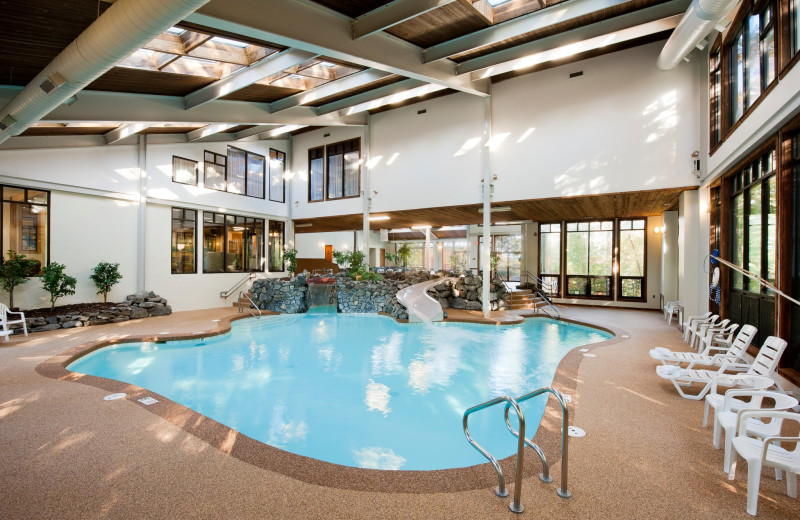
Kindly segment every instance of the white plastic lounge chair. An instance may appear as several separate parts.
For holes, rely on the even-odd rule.
[[[798,400],[792,396],[778,392],[761,390],[744,390],[732,389],[726,392],[722,410],[719,414],[715,415],[715,422],[714,443],[715,448],[720,449],[720,432],[725,432],[724,472],[729,473],[732,452],[731,448],[739,418],[744,412],[753,410],[764,411],[770,410],[783,411],[790,409],[798,404]],[[773,418],[765,423],[751,418],[744,423],[748,435],[763,438],[778,436],[781,432],[782,418]],[[739,400],[746,397],[746,401]]]
[[[9,325],[18,324],[22,324],[23,330],[26,337],[28,334],[24,313],[20,312],[12,311],[4,304],[0,302],[0,324],[2,324],[3,333],[0,333],[5,336],[5,340],[8,341],[8,335],[13,334],[13,330],[9,328]],[[9,320],[9,314],[14,314],[19,315],[19,319]]]
[[[748,462],[747,505],[747,512],[751,515],[756,515],[762,466],[766,465],[787,472],[787,494],[793,498],[797,498],[796,476],[800,469],[800,437],[782,437],[778,436],[761,439],[748,436],[748,421],[765,418],[796,421],[800,424],[800,414],[783,411],[744,411],[739,418],[737,430],[737,435],[733,440],[733,447],[738,454]],[[731,465],[728,477],[730,481],[735,478],[736,464],[735,458]],[[794,443],[794,449],[790,450],[781,447],[778,443]]]
[[[712,316],[712,312],[708,312],[703,315],[695,316],[691,316],[686,319],[683,324],[683,330],[684,334],[683,338],[685,342],[688,342],[689,336],[690,327],[694,325],[696,322],[708,320]]]
[[[730,348],[708,347],[701,353],[691,352],[675,352],[662,347],[657,347],[650,350],[650,356],[654,359],[660,361],[665,365],[676,365],[684,363],[689,363],[688,369],[697,364],[710,366],[715,365],[720,366],[727,362],[740,362],[757,331],[753,325],[744,325],[737,335]]]
[[[656,371],[659,376],[671,381],[682,397],[694,400],[702,399],[710,389],[715,377],[731,375],[724,372],[730,369],[740,369],[749,366],[745,363],[734,363],[726,362],[717,370],[709,370],[687,369],[672,365],[661,365],[656,367]],[[786,341],[770,335],[765,341],[754,361],[744,374],[764,376],[771,378],[787,345]],[[694,395],[685,393],[681,387],[688,387],[694,384],[699,384],[703,385],[698,394]],[[782,391],[782,387],[776,382],[776,386]]]

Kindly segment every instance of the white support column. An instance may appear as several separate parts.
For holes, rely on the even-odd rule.
[[[371,140],[371,119],[369,113],[367,115],[367,121],[364,134],[364,143],[361,161],[362,190],[361,194],[362,198],[363,218],[363,244],[364,262],[369,268],[370,238],[370,223],[369,219],[371,208],[371,198],[370,175],[369,169],[371,153],[370,154]]]
[[[491,137],[491,96],[484,99],[484,126],[482,138],[481,156],[483,175],[483,246],[480,251],[481,256],[480,263],[482,267],[482,305],[484,317],[488,318],[491,307],[489,302],[491,270],[490,261],[491,239],[490,231],[491,223],[491,170],[490,149],[486,145]]]
[[[285,247],[290,249],[295,247],[295,239],[293,221],[294,200],[293,197],[293,186],[296,175],[294,169],[293,137],[288,135],[287,144],[287,156],[289,160],[286,170],[289,174],[289,178],[285,179],[286,197],[285,201],[288,209],[287,222],[285,228]]]
[[[425,242],[423,258],[423,266],[426,271],[430,271],[432,268],[432,261],[430,248],[431,242],[431,227],[425,227]]]
[[[147,192],[147,155],[146,151],[147,143],[147,136],[141,133],[138,137],[137,155],[139,179],[139,186],[137,230],[137,291],[142,291],[146,290],[146,228]]]

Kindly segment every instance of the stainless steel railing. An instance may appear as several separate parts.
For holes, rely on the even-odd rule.
[[[495,491],[496,495],[502,497],[508,496],[503,472],[496,458],[476,442],[471,435],[468,428],[468,418],[473,413],[506,402],[504,413],[506,425],[510,432],[518,439],[516,461],[515,487],[513,501],[508,505],[511,512],[520,513],[524,511],[521,500],[524,448],[527,445],[534,449],[542,463],[543,470],[539,477],[544,482],[552,482],[549,472],[549,465],[543,452],[538,446],[525,437],[525,419],[519,403],[545,393],[551,393],[558,401],[562,410],[561,447],[561,486],[556,493],[563,498],[568,498],[572,495],[567,488],[568,476],[568,409],[566,403],[560,393],[552,387],[544,387],[515,399],[508,396],[501,396],[472,407],[465,411],[463,417],[463,429],[468,442],[492,464],[498,476],[498,485]],[[519,431],[515,430],[509,420],[509,411],[512,407],[517,415],[519,423]]]
[[[226,291],[220,292],[220,298],[226,299],[232,295],[237,289],[250,280],[257,277],[257,273],[248,273],[245,277],[241,279],[232,287]]]
[[[249,294],[245,293],[244,291],[240,291],[239,295],[238,304],[238,312],[242,314],[244,309],[247,309],[250,314],[258,319],[262,316],[261,310],[255,303],[252,299]],[[241,303],[243,298],[250,302],[250,305],[246,307]],[[258,312],[257,316],[251,309],[255,308]]]

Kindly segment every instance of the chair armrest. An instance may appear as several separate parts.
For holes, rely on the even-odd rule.
[[[5,313],[7,314],[16,314],[23,318],[24,318],[24,314],[23,312],[15,311],[10,311],[10,310]]]
[[[769,437],[764,439],[763,444],[761,459],[765,460],[767,455],[768,449],[770,444],[784,442],[789,442],[800,443],[800,437]]]

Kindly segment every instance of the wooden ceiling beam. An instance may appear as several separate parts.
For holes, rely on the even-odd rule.
[[[420,15],[450,3],[456,0],[396,0],[388,4],[367,13],[357,18],[352,24],[352,31],[353,39],[359,39],[387,29]]]
[[[187,30],[178,36],[183,44],[185,54],[188,53],[197,47],[206,43],[214,36],[212,35]]]

